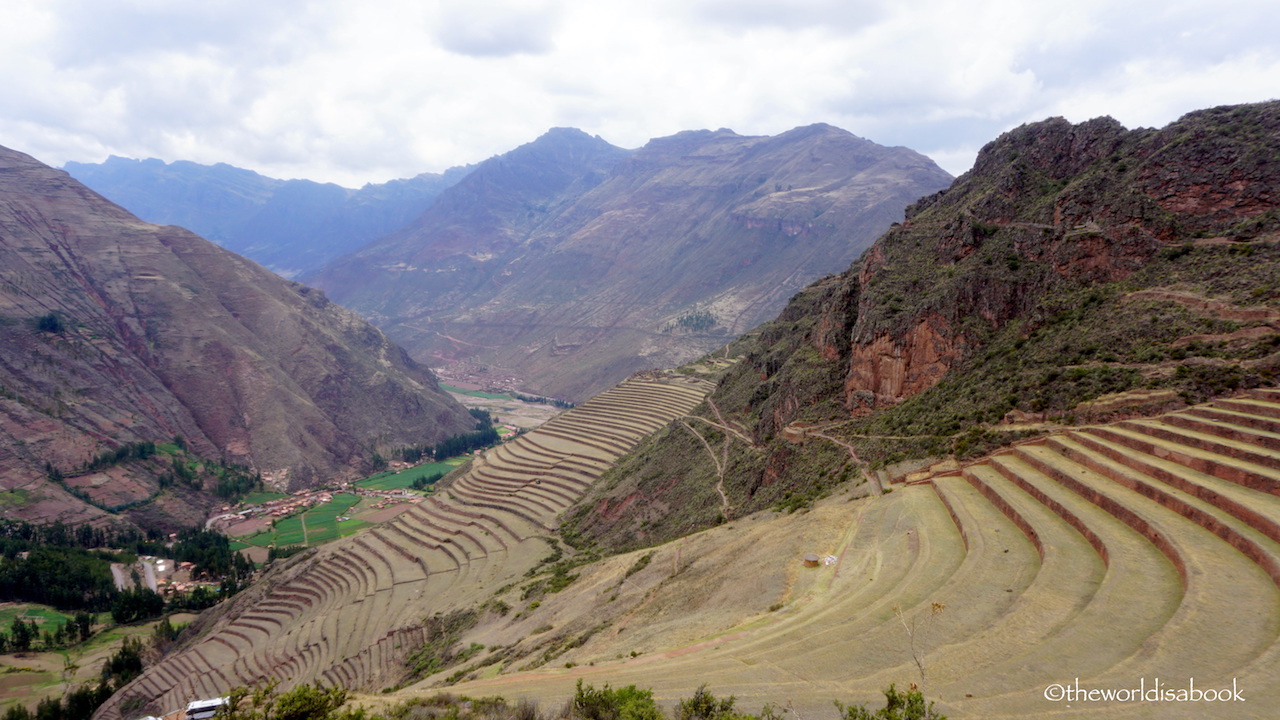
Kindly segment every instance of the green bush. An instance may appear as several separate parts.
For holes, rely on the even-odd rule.
[[[884,692],[886,699],[886,706],[872,713],[864,705],[846,706],[838,701],[834,702],[839,711],[841,720],[946,720],[946,716],[934,711],[932,701],[926,702],[920,690],[912,689],[905,692],[898,692],[892,683]]]
[[[598,690],[590,685],[585,685],[579,678],[575,694],[569,708],[569,717],[579,720],[666,720],[653,698],[652,691],[639,689],[632,685],[612,690],[608,684]]]

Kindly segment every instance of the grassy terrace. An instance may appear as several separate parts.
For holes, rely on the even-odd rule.
[[[523,609],[524,619],[492,619],[458,641],[498,645],[503,649],[428,679],[405,694],[423,692],[453,672],[464,682],[449,691],[474,697],[497,693],[552,706],[571,696],[577,680],[652,688],[660,702],[682,697],[696,678],[718,696],[735,695],[744,705],[794,699],[798,717],[822,717],[833,696],[871,703],[889,683],[920,682],[927,663],[929,695],[950,718],[1262,718],[1280,701],[1280,424],[1280,389],[1261,390],[1160,416],[1064,430],[862,500],[831,499],[806,514],[733,520],[736,530],[718,529],[583,568],[573,588]],[[1169,703],[1157,708],[1101,701],[1068,708],[1045,700],[1045,687],[1078,678],[1085,688],[1122,688],[1134,678],[1195,678],[1196,688],[1239,686],[1250,704]],[[803,569],[797,560],[806,549],[835,558],[830,566]],[[488,658],[508,659],[500,676],[489,672]],[[670,623],[677,607],[681,626]]]
[[[645,433],[622,414],[607,413],[589,427],[570,422],[551,432],[537,428],[475,459],[472,471],[384,524],[328,544],[292,565],[285,565],[263,597],[215,620],[207,635],[189,647],[158,662],[99,711],[100,720],[118,720],[182,705],[191,698],[224,694],[229,687],[273,677],[292,683],[319,681],[330,685],[377,687],[392,683],[409,668],[430,666],[430,658],[414,655],[431,633],[424,619],[454,608],[469,608],[493,598],[494,589],[504,587],[511,605],[522,592],[519,582],[548,556],[547,538],[560,511],[582,493],[619,453],[618,442],[636,442]],[[710,384],[677,379],[631,380],[587,403],[582,407],[656,409],[669,418],[688,412],[705,396]],[[296,519],[279,521],[270,536],[280,545],[326,538],[325,530],[346,534],[347,524],[336,522],[339,495],[329,506],[310,509]],[[404,474],[366,479],[366,485],[412,480]],[[256,541],[272,542],[264,532]]]

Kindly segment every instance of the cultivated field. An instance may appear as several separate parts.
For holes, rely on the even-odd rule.
[[[450,692],[538,699],[550,709],[572,694],[575,681],[649,687],[665,702],[688,696],[702,683],[754,713],[765,702],[792,704],[802,717],[834,717],[833,700],[882,705],[881,688],[915,682],[952,718],[1270,718],[1280,702],[1280,390],[1265,390],[1156,418],[1074,430],[1011,448],[949,473],[866,499],[834,498],[806,515],[782,516],[768,511],[660,548],[642,564],[643,551],[599,563],[565,591],[515,623],[491,622],[462,640],[484,644],[569,642],[573,647],[537,670],[481,665]],[[1157,677],[1166,690],[1236,688],[1247,702],[1052,701],[1044,696],[1078,680],[1086,690],[1152,689]],[[810,551],[831,561],[806,568],[800,559]],[[403,693],[426,692],[437,676]]]
[[[498,588],[518,580],[547,553],[544,537],[553,532],[558,514],[578,497],[610,463],[646,435],[696,406],[711,388],[709,381],[672,375],[631,379],[475,460],[471,471],[391,522],[290,559],[282,569],[205,618],[201,635],[150,669],[100,709],[97,717],[116,718],[165,713],[197,698],[220,696],[232,687],[278,678],[287,685],[316,681],[364,690],[377,690],[404,677],[403,659],[425,639],[424,620],[435,612],[472,606],[491,597]]]

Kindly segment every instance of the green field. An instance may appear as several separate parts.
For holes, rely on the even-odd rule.
[[[242,502],[247,505],[264,504],[269,501],[283,498],[288,496],[286,494],[273,492],[260,491],[247,494],[242,498]]]
[[[315,545],[338,538],[342,534],[349,534],[349,524],[345,522],[340,525],[337,518],[346,513],[360,501],[360,497],[352,494],[336,494],[330,502],[278,521],[272,529],[241,539],[244,543],[264,547],[274,544],[278,547],[289,545]]]
[[[511,395],[504,393],[491,393],[480,391],[463,389],[443,384],[439,386],[448,392],[475,397],[490,399],[512,399]]]
[[[71,617],[49,607],[35,604],[22,603],[0,607],[0,630],[7,631],[15,618],[20,617],[25,621],[34,620],[41,626],[53,627],[69,621]]]
[[[372,476],[356,483],[360,487],[376,490],[392,490],[409,488],[416,479],[439,472],[446,474],[463,462],[464,458],[458,457],[439,462],[425,463],[421,465],[398,472],[391,471]]]
[[[353,534],[373,524],[366,521],[351,519],[352,520],[339,521],[337,525],[339,534],[342,538]]]

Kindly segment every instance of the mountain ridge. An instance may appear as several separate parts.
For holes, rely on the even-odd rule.
[[[141,160],[112,156],[102,163],[67,162],[63,168],[72,176],[150,223],[181,226],[288,277],[295,278],[408,223],[428,207],[440,191],[459,181],[471,168],[463,167],[349,189],[333,184],[301,179],[277,179],[224,163],[207,165],[181,160],[169,163],[153,158]]]
[[[80,471],[102,452],[182,438],[182,444],[198,456],[260,473],[276,488],[296,488],[369,470],[374,449],[432,441],[473,428],[473,418],[437,386],[434,376],[357,315],[328,301],[321,292],[286,280],[179,227],[146,224],[61,172],[16,151],[0,148],[0,332],[5,350],[0,357],[0,475],[13,517],[74,522],[108,519],[106,513],[90,503],[99,492],[112,492],[112,504],[136,505],[133,515],[156,510],[166,526],[189,524],[211,500],[185,492],[182,502],[170,502],[160,477],[170,468],[156,461],[132,463],[100,474]],[[73,483],[88,500],[67,494]]]
[[[769,506],[798,508],[840,484],[911,459],[972,456],[1041,427],[1099,415],[1092,403],[1134,411],[1203,401],[1225,392],[1266,384],[1277,378],[1280,304],[1280,168],[1274,161],[1280,140],[1280,102],[1199,110],[1163,128],[1127,130],[1110,117],[1073,124],[1057,117],[1011,130],[982,148],[974,168],[944,190],[921,199],[847,271],[822,279],[797,294],[779,316],[733,346],[745,359],[728,372],[708,401],[753,444],[732,443],[726,459],[726,494],[739,513]],[[647,441],[599,483],[566,524],[584,542],[628,549],[716,524],[722,502],[710,491],[718,472],[693,435],[672,428]],[[651,506],[677,509],[666,517],[644,510]]]
[[[598,163],[569,161],[553,190],[529,196],[526,176],[511,175],[535,149],[558,159],[546,135],[513,155],[494,157],[449,191],[411,227],[335,262],[310,279],[337,300],[374,319],[418,358],[443,363],[465,360],[511,370],[537,392],[580,399],[635,371],[683,362],[762,321],[808,280],[849,263],[860,249],[899,216],[903,205],[951,179],[927,158],[911,151],[887,149],[831,126],[816,125],[771,137],[746,137],[727,130],[688,131],[654,140],[639,150],[600,154]],[[501,204],[480,205],[486,193],[502,194]]]

